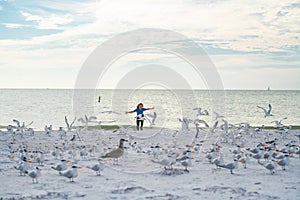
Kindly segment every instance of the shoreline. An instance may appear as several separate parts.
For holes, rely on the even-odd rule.
[[[95,125],[93,126],[88,126],[88,130],[112,130],[117,129],[122,127],[126,128],[131,127],[135,127],[135,125],[99,125]],[[159,129],[163,129],[174,130],[178,130],[175,128],[171,129],[173,128],[155,127],[152,128],[148,127],[144,127],[144,129],[148,130]],[[289,125],[284,127],[288,127],[291,126],[291,129],[289,130],[300,130],[300,125]],[[273,126],[264,126],[263,129],[270,130],[280,130],[280,129]],[[1,130],[5,129],[6,131],[7,126],[3,125],[0,125],[0,130]],[[256,128],[260,128],[263,126],[252,126],[250,127],[254,129]],[[78,128],[82,129],[85,127],[83,126],[78,126]],[[16,126],[12,126],[12,128],[17,128]],[[75,127],[71,130],[76,130],[76,127]],[[38,129],[35,131],[44,131]],[[191,131],[194,128],[190,128]],[[65,128],[64,126],[63,128]]]

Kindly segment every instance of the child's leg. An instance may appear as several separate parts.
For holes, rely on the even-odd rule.
[[[143,124],[144,120],[139,121],[141,122],[141,125],[140,130],[143,130]]]
[[[137,128],[136,126],[138,132],[139,129],[139,126],[140,120],[136,120],[136,122]]]

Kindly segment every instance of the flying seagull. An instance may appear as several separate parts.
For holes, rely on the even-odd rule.
[[[264,118],[265,116],[265,118],[269,116],[273,116],[271,113],[272,107],[270,103],[268,107],[270,108],[267,110],[264,108],[260,106],[256,106],[259,108],[263,110],[265,114]]]
[[[70,125],[66,116],[65,117],[65,122],[67,126],[68,131],[72,131],[71,130],[73,126],[75,121],[76,121],[76,116]]]
[[[286,117],[284,118],[279,121],[276,120],[271,122],[271,123],[275,123],[276,128],[277,127],[279,127],[283,126],[282,121],[288,118]]]
[[[155,113],[154,111],[153,115],[149,114],[146,114],[146,119],[147,119],[149,123],[151,128],[153,127],[154,124],[155,126],[155,121],[157,117],[156,111]],[[150,118],[152,119],[149,119]]]

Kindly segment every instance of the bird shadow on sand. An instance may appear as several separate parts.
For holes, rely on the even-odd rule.
[[[168,176],[175,176],[184,174],[188,174],[189,172],[188,170],[180,169],[172,168],[174,169],[165,169],[158,173],[161,175]]]

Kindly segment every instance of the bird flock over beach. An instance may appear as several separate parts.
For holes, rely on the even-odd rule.
[[[275,126],[269,130],[265,126],[253,127],[248,123],[230,124],[224,115],[214,112],[212,117],[208,111],[200,108],[194,108],[195,115],[193,119],[187,117],[177,118],[182,127],[177,130],[172,130],[155,127],[155,120],[160,119],[155,112],[146,116],[149,121],[149,128],[141,132],[137,132],[134,127],[128,126],[110,130],[88,130],[90,123],[99,123],[96,117],[85,117],[70,121],[65,117],[66,126],[55,129],[50,125],[46,125],[44,131],[35,131],[30,127],[34,122],[27,124],[14,119],[15,126],[9,124],[6,130],[0,131],[1,138],[6,138],[5,146],[2,143],[2,151],[8,161],[13,164],[13,170],[16,176],[28,176],[36,184],[46,176],[57,176],[58,180],[65,179],[69,182],[74,182],[83,170],[96,176],[103,176],[107,168],[125,172],[139,170],[134,168],[134,162],[146,162],[145,168],[150,168],[151,173],[170,176],[176,176],[193,173],[194,168],[209,168],[212,173],[225,173],[236,174],[239,165],[238,173],[252,168],[273,175],[281,171],[288,171],[291,163],[300,158],[300,134],[296,131],[291,131],[292,126],[284,125],[283,121],[288,117],[283,117],[279,120],[270,120]],[[263,110],[262,117],[274,118],[271,104],[268,110],[257,105],[258,109]],[[204,119],[209,117],[213,119],[210,124]],[[81,122],[81,128],[75,126],[77,122]]]

